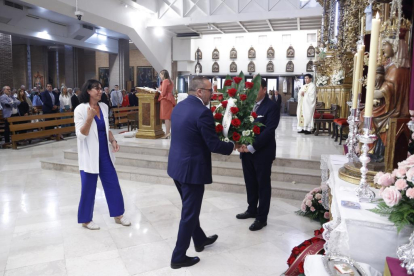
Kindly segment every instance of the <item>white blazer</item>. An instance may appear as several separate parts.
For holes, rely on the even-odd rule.
[[[97,125],[94,119],[93,121],[88,136],[83,135],[80,130],[86,122],[87,116],[87,111],[90,106],[89,103],[80,103],[74,111],[74,117],[76,132],[77,140],[78,154],[79,170],[82,170],[88,173],[99,174],[99,142]],[[109,142],[109,133],[108,106],[104,103],[98,102],[99,106],[102,111],[104,118],[106,128],[107,140],[107,144],[111,160],[114,165],[115,163],[115,158],[112,146]]]

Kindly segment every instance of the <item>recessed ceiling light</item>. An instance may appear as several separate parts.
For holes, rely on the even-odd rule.
[[[125,8],[128,8],[128,5],[125,5]]]

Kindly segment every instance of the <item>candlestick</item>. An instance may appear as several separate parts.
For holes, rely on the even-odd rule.
[[[379,35],[380,26],[381,20],[379,19],[379,15],[377,12],[376,18],[372,20],[372,25],[370,47],[370,53],[368,71],[367,85],[367,89],[365,105],[365,117],[372,117],[373,105],[374,91],[375,87],[376,67],[376,62],[378,49]],[[368,128],[371,126],[367,126]]]

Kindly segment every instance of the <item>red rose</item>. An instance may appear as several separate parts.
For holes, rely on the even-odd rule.
[[[241,94],[240,96],[240,100],[243,101],[245,101],[247,99],[247,95],[245,94]]]
[[[261,134],[260,133],[260,127],[256,126],[253,127],[253,132],[257,135]]]
[[[314,236],[317,236],[321,234],[320,230],[315,230],[314,232]]]
[[[245,87],[248,89],[252,88],[254,84],[251,82],[245,82]]]
[[[225,80],[224,85],[225,86],[231,86],[232,82],[232,80]]]
[[[295,255],[299,255],[301,252],[299,248],[298,247],[294,247],[292,251],[293,254]]]
[[[303,243],[306,247],[307,246],[311,245],[311,242],[308,240],[307,240]]]
[[[320,239],[321,238],[314,237],[312,239],[311,237],[311,242],[314,243],[318,242]]]
[[[239,108],[235,107],[231,107],[230,110],[232,114],[237,114],[239,112]]]
[[[214,105],[212,108],[211,106],[211,111],[214,113],[216,109],[216,107]]]
[[[217,94],[213,94],[212,96],[212,100],[217,100]]]
[[[233,140],[234,141],[236,142],[239,141],[241,137],[240,134],[236,133],[238,132],[233,132],[233,138],[232,136]]]
[[[306,246],[301,246],[299,249],[301,254],[306,248]]]
[[[319,230],[321,234],[324,232],[324,228],[322,226],[320,230]]]
[[[239,84],[241,82],[242,78],[240,77],[234,77],[233,79],[236,84]]]
[[[293,264],[296,259],[296,258],[292,256],[287,260],[287,264],[290,266]]]
[[[223,99],[223,95],[221,94],[219,94],[218,99],[220,101],[224,100]]]
[[[257,117],[257,113],[256,112],[252,112],[251,114],[254,119],[258,118]]]
[[[298,267],[299,273],[304,273],[304,266],[303,268],[304,264],[304,261],[300,262],[302,263],[299,263]]]
[[[222,108],[226,108],[228,103],[228,101],[224,101],[220,104],[224,107]]]
[[[217,120],[221,120],[223,116],[221,113],[216,113],[214,116],[215,119]]]
[[[236,95],[237,91],[235,88],[231,88],[230,90],[229,88],[227,92],[230,97],[234,97]]]
[[[231,123],[234,127],[238,128],[240,126],[241,122],[238,118],[236,118],[232,120]]]
[[[218,124],[215,128],[217,133],[219,133],[223,131],[223,126],[220,124]]]

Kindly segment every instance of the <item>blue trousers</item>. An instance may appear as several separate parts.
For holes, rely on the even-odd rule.
[[[115,217],[123,215],[125,211],[123,198],[117,175],[114,167],[109,157],[100,159],[99,163],[99,176],[101,180],[111,217]],[[97,183],[98,174],[93,174],[82,171],[80,171],[82,185],[82,189],[78,212],[78,223],[87,223],[92,221]]]
[[[176,186],[180,194],[182,201],[182,209],[178,235],[175,249],[174,249],[171,261],[175,263],[182,262],[185,260],[186,252],[190,245],[191,238],[193,238],[194,245],[198,246],[202,244],[207,238],[203,230],[201,229],[199,219],[204,191],[204,185],[196,184],[187,184],[174,180]]]

